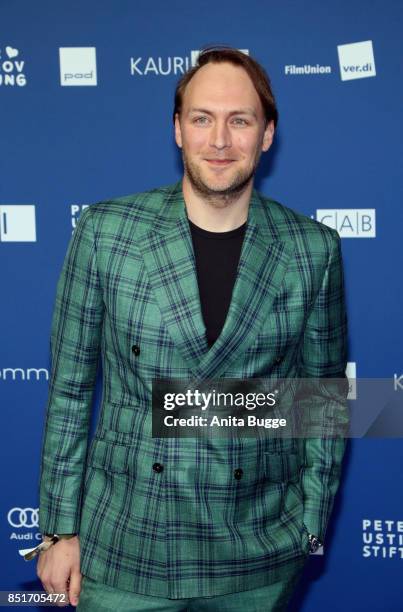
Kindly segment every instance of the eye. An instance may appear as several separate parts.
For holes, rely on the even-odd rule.
[[[208,117],[206,116],[198,116],[200,117],[196,117],[193,119],[193,123],[200,125],[206,125],[208,122]]]
[[[248,121],[240,117],[237,117],[233,119],[233,123],[236,123],[234,124],[242,126],[244,125],[248,125]]]

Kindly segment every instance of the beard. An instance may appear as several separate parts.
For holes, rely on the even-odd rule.
[[[211,183],[209,184],[208,178],[204,178],[200,166],[192,162],[185,153],[184,148],[182,148],[182,158],[185,173],[195,192],[205,200],[217,208],[223,207],[236,200],[246,189],[254,177],[259,161],[260,155],[256,155],[252,167],[240,170],[234,174],[221,186],[215,186]]]

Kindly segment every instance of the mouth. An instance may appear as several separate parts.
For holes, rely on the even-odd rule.
[[[214,159],[205,159],[210,165],[217,166],[227,166],[234,162],[236,160],[230,159],[216,159],[212,158]]]

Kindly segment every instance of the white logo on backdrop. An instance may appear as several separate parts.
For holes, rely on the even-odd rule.
[[[316,212],[316,220],[332,228],[337,230],[341,238],[376,238],[375,209],[318,209]]]
[[[145,58],[141,57],[130,57],[130,72],[131,76],[146,76],[150,74],[161,76],[184,74],[190,67],[190,58],[177,56],[171,57],[170,56],[165,58],[159,57],[154,58],[152,57]]]
[[[48,381],[49,377],[49,371],[45,368],[29,368],[25,369],[21,368],[2,368],[0,371],[0,381],[3,380],[5,381],[10,379],[13,381],[25,381],[33,379],[38,381],[42,378]]]
[[[375,558],[386,559],[395,557],[403,559],[403,521],[374,519],[376,520],[367,519],[363,519],[362,523],[363,531],[363,558]]]
[[[7,45],[2,51],[0,48],[0,86],[17,86],[21,87],[26,85],[27,81],[24,69],[25,61],[21,59],[19,49]]]
[[[10,532],[9,540],[26,541],[42,540],[42,535],[40,532],[26,531],[19,531],[21,529],[37,529],[39,526],[39,508],[33,508],[27,507],[28,508],[15,507],[10,509],[7,515],[7,520],[10,526],[18,530]],[[18,549],[19,554],[22,556],[33,549],[31,548]]]
[[[314,65],[310,65],[306,64],[299,66],[294,64],[290,65],[284,65],[284,71],[285,75],[292,75],[290,76],[299,75],[312,75],[331,74],[332,70],[331,66],[327,65],[320,65],[318,64]]]
[[[96,47],[59,47],[60,75],[61,86],[97,86],[97,80]]]
[[[39,508],[25,508],[15,507],[10,509],[7,515],[7,519],[10,525],[15,528],[32,528],[38,526],[38,518]]]
[[[136,57],[130,57],[130,72],[131,76],[140,76],[155,75],[159,76],[178,75],[183,74],[196,64],[200,51],[201,50],[191,50],[190,56],[179,56],[151,57],[143,58],[142,56]],[[249,50],[245,49],[240,49],[244,54],[249,54]]]
[[[3,242],[36,242],[35,205],[6,205],[0,204],[0,240]]]
[[[376,76],[376,72],[372,42],[370,39],[366,41],[340,45],[337,46],[340,69],[341,80],[345,81],[350,80]]]

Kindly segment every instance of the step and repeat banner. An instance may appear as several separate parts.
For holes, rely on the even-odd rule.
[[[272,148],[262,159],[255,185],[264,194],[337,230],[342,239],[349,326],[348,372],[352,400],[359,378],[389,380],[390,395],[402,405],[403,392],[402,275],[403,180],[402,175],[402,59],[403,3],[395,1],[342,0],[338,2],[266,0],[232,0],[188,2],[172,1],[40,1],[0,0],[0,252],[2,277],[0,365],[1,485],[0,508],[1,590],[35,591],[42,588],[36,574],[36,561],[26,562],[20,553],[38,544],[38,482],[41,445],[50,370],[50,327],[57,281],[70,237],[83,210],[92,203],[173,183],[182,176],[181,157],[174,140],[172,118],[174,88],[181,75],[194,63],[201,47],[222,43],[236,47],[260,60],[270,76],[279,109],[279,122]],[[295,611],[403,611],[403,489],[401,482],[403,439],[389,427],[388,435],[358,436],[348,442],[342,482],[323,549],[311,556],[289,609]],[[101,370],[94,397],[93,431],[100,399]]]

